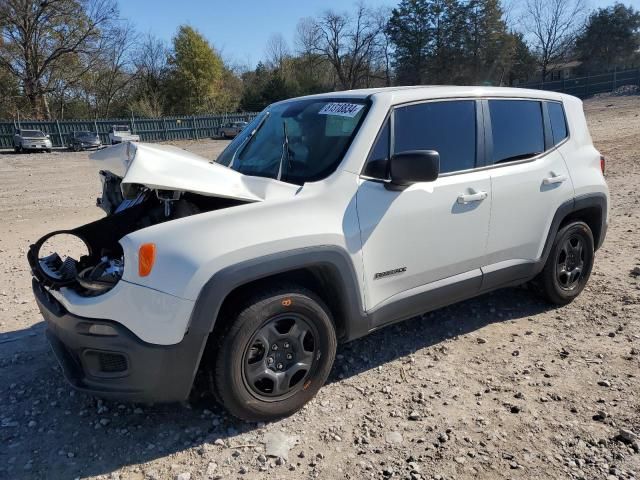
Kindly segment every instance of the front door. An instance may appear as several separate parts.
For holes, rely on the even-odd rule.
[[[481,151],[477,125],[479,103],[474,100],[453,100],[428,102],[396,108],[384,126],[371,153],[357,193],[357,208],[361,231],[366,290],[365,295],[367,310],[371,311],[404,295],[411,289],[422,289],[435,282],[455,281],[458,275],[477,277],[480,283],[480,269],[484,264],[491,206],[491,187],[489,173],[485,170],[473,170],[477,165],[477,151]],[[441,156],[440,177],[433,182],[417,183],[401,190],[391,189],[386,181],[385,161],[392,153],[418,149],[437,150]]]

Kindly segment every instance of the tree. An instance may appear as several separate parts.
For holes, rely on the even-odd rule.
[[[282,34],[278,33],[272,35],[267,41],[265,49],[265,52],[267,63],[271,68],[283,70],[285,61],[290,55],[287,43]]]
[[[622,67],[632,65],[639,60],[640,42],[640,11],[634,10],[631,6],[627,7],[620,3],[616,4],[607,8],[602,8],[591,14],[584,30],[576,40],[576,49],[578,57],[583,63],[582,68],[587,71],[592,70],[608,70],[616,66]]]
[[[374,62],[373,56],[377,51],[377,44],[381,31],[380,24],[376,20],[371,10],[362,4],[358,4],[354,16],[329,10],[325,11],[314,24],[314,32],[312,36],[315,43],[312,51],[324,57],[333,68],[337,81],[337,87],[341,89],[351,89],[370,85],[366,84],[371,72],[371,67]]]
[[[38,118],[51,116],[46,95],[52,91],[54,83],[61,78],[58,73],[63,72],[71,77],[64,80],[75,81],[90,69],[91,59],[98,51],[100,32],[117,14],[116,4],[111,0],[3,0],[0,4],[0,16],[3,20],[0,45],[0,65],[11,73],[20,84],[28,101],[33,114]],[[74,57],[83,57],[82,64],[87,68],[67,69],[69,62],[74,62]]]
[[[148,35],[137,48],[137,52],[133,59],[136,71],[135,84],[133,89],[131,109],[139,116],[158,117],[163,115],[166,102],[166,87],[168,72],[167,60],[168,56],[167,44],[151,35]]]
[[[454,84],[502,83],[510,67],[513,50],[504,19],[504,14],[498,0],[403,0],[397,8],[393,10],[387,29],[395,46],[394,63],[399,84],[439,83]]]
[[[169,58],[169,78],[168,93],[172,108],[177,114],[191,114],[212,111],[216,109],[216,100],[222,85],[224,66],[220,57],[202,35],[190,26],[179,26],[177,34],[173,39],[173,51]]]
[[[534,74],[537,62],[535,57],[524,40],[522,33],[517,32],[513,32],[510,34],[513,51],[511,66],[508,77],[509,79],[508,84],[513,85],[516,80],[522,81],[526,81]]]
[[[533,50],[537,58],[542,80],[545,81],[548,75],[553,69],[555,64],[564,59],[570,51],[583,24],[585,8],[584,0],[527,0],[525,13],[523,19],[524,26],[531,36]]]
[[[386,30],[395,47],[394,60],[393,64],[396,70],[397,82],[401,84],[423,84],[426,77],[426,71],[431,45],[431,33],[432,29],[429,23],[430,10],[428,0],[402,0],[398,6],[392,10],[391,17],[387,25]]]
[[[513,46],[512,38],[508,35],[506,23],[503,18],[504,15],[499,0],[471,0],[468,5],[462,7],[466,20],[467,26],[463,54],[468,57],[466,63],[469,70],[466,76],[466,83],[481,84],[502,84],[510,68],[513,55]]]
[[[7,70],[0,69],[0,95],[0,118],[9,118],[16,115],[17,110],[20,110],[22,101],[20,94],[19,86],[15,78],[6,71]]]

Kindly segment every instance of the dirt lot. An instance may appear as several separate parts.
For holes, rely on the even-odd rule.
[[[513,478],[640,478],[640,444],[620,442],[620,428],[640,434],[640,276],[631,273],[640,263],[640,96],[588,100],[586,109],[596,146],[608,157],[607,177],[612,194],[611,224],[606,242],[597,255],[595,270],[584,294],[567,308],[551,309],[524,288],[503,290],[405,322],[341,347],[331,379],[312,403],[292,417],[268,425],[243,423],[227,416],[222,409],[206,398],[188,405],[150,406],[103,402],[73,391],[64,381],[44,338],[44,325],[32,299],[25,253],[29,243],[50,230],[73,227],[101,216],[94,204],[100,185],[85,153],[0,154],[0,273],[0,474],[0,478],[210,479],[214,478],[333,479],[388,478],[430,479]],[[180,146],[213,158],[224,142],[211,141]],[[287,459],[268,457],[266,447],[290,445]]]

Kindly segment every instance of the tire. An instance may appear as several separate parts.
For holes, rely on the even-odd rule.
[[[549,302],[558,305],[565,305],[573,301],[583,290],[590,276],[594,260],[594,241],[592,232],[587,224],[577,220],[561,228],[557,233],[555,239],[543,270],[540,274],[537,283],[541,294]]]
[[[247,421],[268,421],[287,416],[297,411],[312,399],[327,379],[334,361],[337,343],[335,329],[329,310],[313,292],[296,286],[284,286],[252,296],[240,309],[227,331],[221,336],[215,358],[213,377],[215,395],[232,415]]]

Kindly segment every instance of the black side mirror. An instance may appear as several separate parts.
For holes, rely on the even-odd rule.
[[[439,152],[432,150],[413,150],[398,153],[393,155],[390,160],[390,176],[392,185],[406,186],[420,182],[430,182],[436,180],[439,174],[440,162]]]

